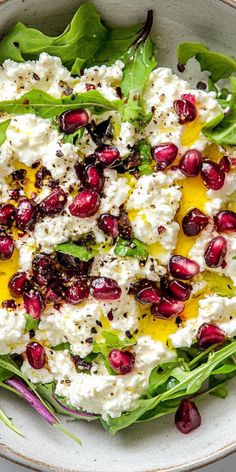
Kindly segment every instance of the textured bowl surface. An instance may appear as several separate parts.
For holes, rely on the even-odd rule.
[[[0,428],[0,455],[41,472],[47,471],[70,472],[141,472],[179,472],[192,471],[196,468],[219,459],[236,450],[236,414],[234,390],[236,383],[232,383],[229,396],[225,401],[210,397],[203,400],[200,405],[202,416],[202,427],[188,436],[183,436],[173,428],[173,417],[169,416],[158,421],[132,427],[114,436],[109,436],[98,423],[76,422],[68,426],[82,439],[82,446],[77,445],[41,421],[40,417],[22,402],[1,392],[1,404],[15,422],[26,434],[25,438],[18,437],[5,427]],[[144,19],[147,8],[153,8],[155,12],[155,23],[154,34],[158,48],[159,65],[172,66],[176,71],[176,45],[181,41],[200,41],[222,52],[234,53],[236,46],[235,26],[236,22],[236,2],[229,0],[225,2],[218,0],[156,0],[143,0],[139,3],[135,0],[97,0],[95,3],[105,19],[111,23],[122,24],[132,23]],[[9,0],[5,2],[0,0],[0,33],[7,31],[12,24],[19,20],[40,28],[49,34],[59,33],[78,6],[78,0]]]

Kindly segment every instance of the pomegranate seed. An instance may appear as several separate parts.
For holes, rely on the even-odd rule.
[[[82,178],[83,183],[88,189],[93,190],[100,194],[101,193],[104,186],[104,180],[105,182],[104,176],[102,170],[98,169],[98,167],[94,165],[87,165],[85,169]]]
[[[217,325],[205,323],[205,324],[201,325],[198,331],[197,338],[199,344],[201,348],[205,349],[215,344],[222,344],[226,341],[226,337],[224,333]]]
[[[123,351],[116,349],[114,349],[109,353],[108,358],[110,364],[113,369],[117,374],[122,375],[129,373],[134,368],[135,360],[135,355],[129,351]]]
[[[119,214],[118,220],[119,234],[126,239],[130,239],[132,235],[132,226],[128,216],[124,211],[121,211],[120,216]]]
[[[100,215],[100,216],[98,220],[98,227],[106,234],[114,238],[116,238],[119,234],[118,222],[118,218],[108,213]]]
[[[179,255],[175,255],[170,258],[169,265],[169,269],[172,276],[179,279],[187,280],[192,278],[198,275],[200,271],[200,268],[198,263],[188,258]]]
[[[51,216],[59,214],[63,209],[65,206],[67,202],[67,195],[62,188],[58,186],[58,187],[54,188],[51,192],[47,197],[43,199],[39,205],[39,210],[41,214]]]
[[[16,224],[17,228],[23,231],[30,230],[32,230],[35,224],[36,220],[36,205],[30,200],[26,198],[22,198],[19,203],[16,212]]]
[[[61,131],[62,131],[67,134],[71,134],[75,132],[78,129],[87,125],[89,121],[89,116],[86,110],[84,109],[76,109],[74,110],[70,110],[65,112],[60,115],[59,120],[59,124]]]
[[[182,400],[182,401],[179,407],[176,412],[175,417],[175,424],[178,430],[183,433],[187,434],[196,429],[201,425],[201,417],[199,412],[194,402],[193,402],[189,400]]]
[[[177,66],[178,71],[181,73],[183,73],[185,70],[186,66],[183,64],[178,63]]]
[[[93,261],[93,259],[90,259],[90,261],[86,262],[79,259],[70,255],[61,253],[58,253],[57,256],[58,260],[62,266],[63,266],[69,269],[73,269],[74,272],[78,275],[88,275],[91,269]]]
[[[34,289],[32,289],[28,292],[23,294],[24,307],[25,307],[26,312],[30,315],[35,319],[40,318],[41,315],[44,310],[45,306],[44,300],[40,292]]]
[[[180,161],[179,166],[180,171],[185,175],[189,177],[196,177],[200,172],[202,164],[202,156],[200,152],[196,149],[189,149],[183,156]]]
[[[96,86],[94,84],[90,83],[86,83],[85,86],[87,91],[94,90],[96,89]]]
[[[222,170],[226,173],[228,173],[230,170],[231,166],[231,162],[228,156],[227,157],[226,155],[222,157],[219,163],[220,166]]]
[[[85,189],[76,195],[72,203],[70,204],[69,209],[70,213],[74,216],[82,218],[86,218],[91,216],[95,214],[99,208],[100,198],[97,192],[96,192],[89,190]]]
[[[51,284],[47,289],[47,290],[45,294],[45,298],[47,303],[54,303],[62,301],[64,297],[63,296],[63,290],[61,286],[55,283],[53,284]]]
[[[13,181],[18,181],[22,183],[25,180],[27,173],[25,169],[18,169],[11,173],[11,177]]]
[[[5,205],[0,207],[0,225],[5,226],[6,226],[9,228],[11,228],[15,218],[16,211],[15,207],[11,204],[7,204]]]
[[[27,359],[30,365],[35,369],[41,369],[45,366],[46,360],[46,355],[44,347],[40,344],[36,342],[32,342],[27,345],[26,349],[26,353]]]
[[[225,174],[223,169],[216,163],[215,162],[208,159],[205,159],[202,164],[201,174],[203,181],[204,185],[205,185],[210,189],[215,190],[215,191],[220,189],[223,187],[225,179]]]
[[[11,198],[12,199],[17,202],[19,200],[20,196],[20,191],[19,189],[15,189],[13,190],[9,190],[9,194]]]
[[[37,172],[35,175],[35,187],[39,189],[40,189],[44,186],[42,185],[48,184],[51,178],[52,178],[51,173],[51,172],[44,167],[41,167]]]
[[[32,262],[33,275],[34,279],[38,285],[43,286],[47,285],[48,283],[51,279],[53,275],[53,269],[54,271],[53,262],[50,256],[45,254],[37,254],[34,258]]]
[[[111,166],[117,161],[120,159],[120,155],[119,151],[116,147],[112,146],[106,146],[104,147],[95,151],[95,155],[98,160],[103,166],[107,167]]]
[[[176,157],[178,153],[178,149],[176,145],[170,142],[166,142],[168,143],[162,143],[153,147],[152,150],[152,155],[158,165],[158,169],[162,169],[163,170],[167,167],[172,164]]]
[[[192,287],[191,285],[174,279],[175,280],[171,280],[168,285],[168,291],[171,296],[172,297],[177,300],[181,301],[185,301],[189,299],[192,291]]]
[[[73,304],[78,304],[88,298],[89,294],[89,287],[88,282],[87,280],[80,278],[82,279],[78,280],[69,287],[67,287],[65,297],[68,303]]]
[[[186,236],[195,236],[199,234],[208,224],[209,222],[209,218],[197,208],[194,208],[188,212],[184,217],[182,221],[182,227],[183,231]]]
[[[208,267],[214,268],[219,267],[221,266],[224,260],[227,250],[227,243],[226,239],[222,236],[217,236],[212,239],[208,244],[204,254],[204,258],[206,263]]]
[[[164,297],[163,296],[161,300],[157,305],[156,303],[151,306],[151,313],[156,317],[162,319],[168,319],[177,316],[183,312],[184,308],[184,303],[181,301],[168,298]]]
[[[195,104],[196,98],[195,100],[195,95],[194,95],[190,93],[185,93],[187,94],[182,94],[181,97],[181,99],[190,101],[191,103]]]
[[[236,231],[236,213],[232,211],[226,210],[225,211],[221,211],[217,213],[214,217],[214,222],[216,226],[218,231],[229,232],[233,231],[232,232]]]
[[[13,297],[18,297],[22,295],[28,288],[29,290],[29,281],[27,280],[27,276],[26,272],[18,272],[14,274],[9,281],[8,285],[10,292]]]
[[[185,124],[194,121],[197,115],[197,110],[195,105],[188,99],[176,99],[178,100],[174,100],[173,105],[175,111],[179,118],[179,123],[181,124]]]
[[[160,290],[155,282],[147,279],[140,279],[133,287],[133,288],[135,292],[135,296],[136,300],[142,304],[159,303],[161,299]]]
[[[120,298],[121,294],[121,290],[116,281],[113,279],[105,277],[97,277],[92,280],[91,285],[90,292],[93,297],[98,300],[116,300]]]
[[[15,300],[11,299],[7,299],[9,300],[4,300],[2,303],[2,308],[11,309],[15,310],[16,308],[16,304]]]
[[[82,182],[84,170],[84,166],[81,162],[77,161],[74,166],[75,171],[78,178],[81,182]]]
[[[8,260],[11,258],[14,250],[14,242],[12,237],[8,235],[2,234],[0,236],[0,259],[1,261]]]

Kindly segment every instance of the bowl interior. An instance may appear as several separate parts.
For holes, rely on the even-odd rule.
[[[1,428],[0,454],[17,462],[40,471],[76,472],[121,472],[125,469],[131,472],[187,472],[236,450],[236,432],[235,428],[236,416],[235,403],[232,383],[229,397],[224,401],[212,397],[202,400],[201,408],[203,423],[200,429],[188,436],[182,436],[173,427],[173,417],[168,417],[158,421],[134,426],[114,436],[110,436],[96,423],[77,422],[68,426],[82,439],[82,447],[78,446],[43,423],[37,414],[18,399],[12,398],[1,391],[1,404],[7,413],[13,417],[15,422],[27,434],[24,439],[16,436],[5,428]],[[155,14],[154,37],[157,45],[159,65],[172,66],[176,71],[176,45],[182,41],[200,41],[222,52],[233,53],[235,38],[236,4],[235,9],[220,0],[174,0],[143,0],[139,5],[135,0],[117,1],[96,0],[95,4],[105,20],[111,24],[123,25],[143,20],[148,8],[154,8]],[[12,25],[21,20],[29,25],[39,27],[48,34],[56,34],[63,29],[78,6],[78,0],[40,0],[9,0],[3,3],[0,1],[0,34],[4,33]],[[191,78],[196,85],[195,75]]]

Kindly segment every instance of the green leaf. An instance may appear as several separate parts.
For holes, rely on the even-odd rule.
[[[52,347],[53,350],[55,351],[70,350],[70,343],[68,342],[64,342],[66,343],[61,343],[57,345]]]
[[[11,121],[11,119],[10,119],[0,122],[0,146],[6,141],[7,137],[6,133]]]
[[[229,78],[230,84],[230,92],[235,95],[236,95],[236,77],[232,76]]]
[[[121,86],[122,93],[128,99],[126,104],[123,108],[123,120],[128,121],[134,125],[137,130],[147,125],[151,119],[152,113],[146,111],[143,101],[143,93],[151,72],[156,67],[157,63],[155,58],[153,45],[150,38],[150,32],[153,20],[151,10],[148,13],[147,19],[140,37],[130,48],[125,56],[122,58],[125,64]]]
[[[115,371],[112,368],[108,360],[109,352],[113,349],[119,349],[121,350],[137,343],[134,337],[128,338],[120,339],[116,334],[109,331],[103,331],[101,334],[103,338],[103,341],[98,343],[94,340],[93,343],[93,354],[97,354],[102,360],[110,375],[116,375]]]
[[[236,353],[236,341],[234,341],[216,352],[210,353],[207,360],[192,370],[187,371],[178,366],[173,369],[170,373],[170,377],[175,379],[179,382],[174,382],[172,387],[152,398],[145,398],[140,401],[138,406],[135,410],[125,413],[118,418],[109,418],[106,427],[111,433],[115,433],[120,430],[127,427],[145,415],[151,410],[155,410],[155,415],[158,415],[158,406],[170,401],[175,405],[177,404],[177,400],[182,398],[187,395],[192,395],[197,392],[198,392],[201,386],[211,375],[215,375],[215,371],[219,365]]]
[[[177,52],[178,62],[185,65],[190,58],[195,57],[199,63],[202,71],[206,71],[210,72],[212,81],[215,82],[223,78],[229,78],[232,73],[236,71],[236,59],[232,57],[211,50],[201,43],[187,42],[179,44]]]
[[[145,140],[141,140],[137,145],[137,149],[139,152],[140,158],[141,164],[140,162],[139,169],[140,175],[149,175],[153,173],[152,160],[151,150],[152,148],[149,142]]]
[[[9,428],[14,432],[23,437],[23,435],[19,429],[14,426],[14,425],[9,418],[0,407],[0,421],[1,421]]]
[[[93,60],[93,64],[100,65],[106,64],[109,65],[113,64],[116,60],[120,59],[123,60],[128,50],[135,41],[139,33],[142,28],[142,24],[138,24],[125,27],[116,27],[112,29],[107,26],[107,34],[105,42],[100,46],[95,55]]]
[[[137,239],[135,238],[129,240],[119,237],[117,240],[114,250],[115,255],[122,257],[131,257],[139,259],[143,261],[147,260],[148,254],[148,250],[146,245]]]
[[[98,250],[93,247],[87,247],[83,245],[79,245],[72,243],[64,243],[57,245],[54,247],[55,251],[70,255],[75,257],[81,260],[86,262],[93,258],[98,254]]]
[[[25,332],[27,332],[31,330],[35,330],[34,331],[38,328],[39,320],[40,319],[35,319],[31,316],[27,314],[25,316],[26,323],[25,326]]]
[[[74,132],[75,133],[68,134],[64,134],[62,141],[65,143],[69,143],[75,145],[76,145],[79,140],[83,137],[84,132],[84,128],[79,128],[79,129]]]
[[[106,99],[96,90],[91,90],[87,92],[58,99],[40,90],[35,89],[25,94],[17,100],[9,100],[0,102],[0,111],[4,111],[8,113],[19,114],[35,113],[35,114],[44,118],[51,118],[64,112],[65,111],[82,107],[86,108],[93,107],[93,111],[95,115],[100,107],[103,111],[119,109],[123,102],[120,100],[110,101]]]
[[[70,69],[78,57],[80,60],[80,68],[88,61],[92,59],[96,51],[106,38],[107,32],[106,28],[102,25],[100,17],[97,13],[94,6],[86,3],[80,7],[74,16],[71,22],[60,36],[52,37],[47,36],[35,29],[26,27],[23,23],[19,22],[0,42],[0,60],[1,64],[5,59],[11,59],[20,62],[30,59],[37,59],[41,52],[46,52],[52,55],[59,56],[66,67]]]
[[[213,142],[219,145],[236,145],[236,105],[235,108],[225,115],[224,119],[216,126],[212,128],[206,127],[202,129],[203,134],[207,137]]]

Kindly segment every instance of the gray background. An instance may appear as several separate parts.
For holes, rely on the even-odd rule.
[[[200,472],[235,472],[236,468],[236,455],[233,455],[228,458],[224,459],[224,460],[210,466],[199,469]],[[23,472],[29,470],[10,463],[4,460],[0,459],[0,472]]]

